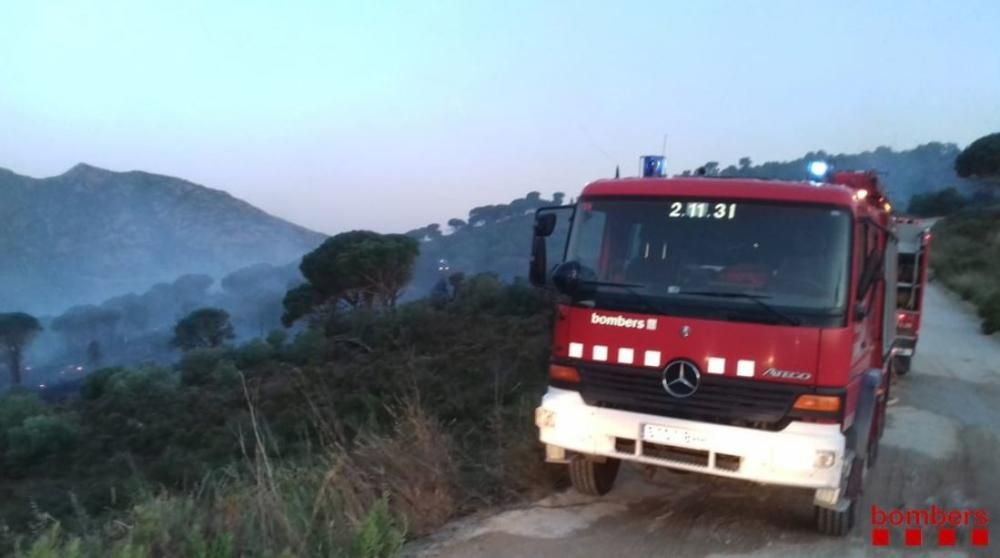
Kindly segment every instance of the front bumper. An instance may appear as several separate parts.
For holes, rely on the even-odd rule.
[[[840,487],[845,457],[845,439],[838,424],[821,424],[793,421],[783,430],[774,432],[587,406],[578,392],[550,387],[536,411],[536,423],[539,427],[541,441],[547,445],[549,461],[565,459],[565,451],[613,458],[769,484],[819,489],[835,499],[836,489]],[[642,440],[645,424],[669,429],[669,443],[649,443]]]

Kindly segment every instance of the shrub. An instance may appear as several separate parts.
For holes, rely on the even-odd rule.
[[[204,348],[191,350],[184,354],[177,367],[180,372],[180,381],[183,386],[190,386],[209,385],[217,382],[215,371],[228,355],[227,350],[219,348]]]
[[[23,468],[33,466],[45,458],[65,451],[73,446],[78,434],[78,426],[72,418],[67,415],[58,416],[44,415],[36,415],[25,419],[20,426],[9,428],[6,433],[7,447],[4,457],[5,462],[10,466]]]
[[[299,365],[312,364],[321,364],[326,358],[326,351],[327,345],[326,338],[321,330],[311,329],[298,334],[286,350],[286,354],[289,361]]]
[[[395,412],[395,428],[390,434],[366,436],[356,447],[335,456],[333,465],[327,475],[328,487],[348,518],[363,534],[373,520],[381,525],[387,512],[401,519],[409,530],[416,534],[425,534],[447,521],[458,510],[457,466],[453,459],[452,443],[437,421],[431,417],[415,402],[408,402]]]
[[[73,537],[67,539],[62,532],[61,525],[57,522],[51,525],[28,547],[27,551],[21,549],[19,543],[15,553],[16,558],[80,558],[84,556],[80,539]]]
[[[962,209],[969,204],[969,200],[953,187],[923,194],[914,195],[911,199],[908,208],[908,212],[914,215],[924,217],[949,215]]]
[[[984,332],[989,333],[1000,328],[997,324],[997,298],[1000,294],[1000,208],[994,207],[967,211],[951,216],[935,225],[934,245],[931,250],[931,262],[938,278],[962,297],[977,306],[979,314],[983,321],[981,326]]]
[[[405,531],[399,526],[389,510],[386,498],[381,498],[370,510],[353,542],[352,549],[352,555],[361,558],[390,558],[398,555],[402,547],[405,537]]]
[[[0,396],[0,445],[2,441],[2,433],[13,427],[20,426],[26,418],[46,414],[49,410],[46,406],[34,393],[16,391]]]
[[[255,339],[238,348],[234,353],[235,364],[240,369],[246,369],[255,367],[268,361],[274,357],[276,350],[272,344],[260,339]]]
[[[1000,331],[1000,291],[995,291],[979,308],[979,315],[983,320],[981,327],[984,334],[991,334]]]
[[[266,341],[272,348],[276,353],[282,349],[283,349],[288,335],[284,329],[275,329],[267,335]]]

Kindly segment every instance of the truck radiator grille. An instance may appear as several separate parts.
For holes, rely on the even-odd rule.
[[[703,374],[699,388],[691,397],[679,399],[669,395],[661,385],[661,371],[589,365],[580,369],[581,381],[579,388],[583,399],[588,405],[669,417],[673,417],[768,430],[781,430],[790,421],[788,415],[797,396],[810,391],[809,387],[765,382],[743,379],[714,377]]]

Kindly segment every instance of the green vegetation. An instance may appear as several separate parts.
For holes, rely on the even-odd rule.
[[[11,385],[21,385],[22,375],[22,359],[24,350],[42,329],[41,325],[35,317],[25,313],[17,312],[0,314],[0,350],[6,353]]]
[[[235,337],[229,314],[224,310],[216,308],[201,308],[191,313],[177,322],[171,343],[174,347],[186,351],[202,348],[216,348]]]
[[[31,369],[26,371],[22,382],[27,386],[47,385],[50,391],[55,384],[80,381],[84,374],[106,365],[140,365],[150,363],[170,364],[178,357],[172,342],[177,320],[200,308],[214,308],[227,312],[235,339],[241,341],[264,336],[281,325],[282,299],[288,289],[301,283],[302,279],[296,265],[278,266],[259,264],[235,271],[219,280],[220,289],[211,289],[216,282],[208,275],[184,275],[169,283],[159,283],[142,293],[115,297],[96,305],[75,306],[54,317],[39,317],[42,328],[24,354],[24,361]],[[5,375],[0,380],[0,389],[4,389],[8,380]]]
[[[26,556],[392,556],[407,538],[429,532],[453,516],[552,486],[534,435],[532,411],[544,387],[551,302],[524,282],[505,284],[493,275],[454,276],[440,296],[394,306],[394,279],[406,276],[398,257],[385,257],[384,243],[369,237],[371,252],[358,255],[379,262],[373,268],[385,290],[369,303],[310,317],[310,325],[291,338],[283,330],[238,346],[192,343],[174,367],[105,368],[86,376],[79,396],[56,406],[42,404],[31,394],[15,391],[0,398],[0,552]]]
[[[324,315],[341,306],[353,309],[393,308],[412,275],[413,266],[419,252],[418,241],[405,235],[384,235],[368,231],[352,231],[329,238],[317,249],[303,257],[300,269],[307,283],[289,291],[284,301],[285,313],[281,318],[285,326],[290,325],[300,318],[316,311]]]
[[[958,175],[964,178],[973,178],[994,183],[1000,183],[1000,133],[995,133],[980,138],[975,141],[959,154],[955,161],[955,170]]]
[[[912,215],[922,217],[943,216],[952,214],[964,208],[970,204],[970,200],[961,194],[957,189],[952,187],[937,191],[913,196],[910,201],[906,212]]]
[[[949,287],[965,299],[975,304],[982,319],[982,332],[989,334],[1000,330],[1000,206],[977,210],[967,210],[946,218],[934,226],[934,243],[931,250],[931,261],[937,276]]]

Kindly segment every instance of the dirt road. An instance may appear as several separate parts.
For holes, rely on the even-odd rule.
[[[1000,539],[985,549],[972,547],[965,529],[960,531],[954,548],[938,549],[935,531],[925,530],[922,548],[905,548],[897,531],[891,547],[871,547],[871,505],[886,509],[928,509],[932,504],[951,509],[986,508],[993,523],[1000,515],[1000,341],[981,335],[976,317],[950,294],[932,286],[927,293],[924,328],[912,371],[894,385],[899,402],[891,408],[878,464],[869,480],[860,520],[850,537],[839,539],[817,535],[813,529],[811,493],[660,470],[648,479],[639,467],[624,467],[616,489],[603,498],[586,498],[569,490],[522,508],[456,523],[430,539],[418,542],[405,550],[408,555],[451,557],[480,556],[527,557],[554,556],[564,557],[817,556],[829,557],[874,555],[1000,556]]]

